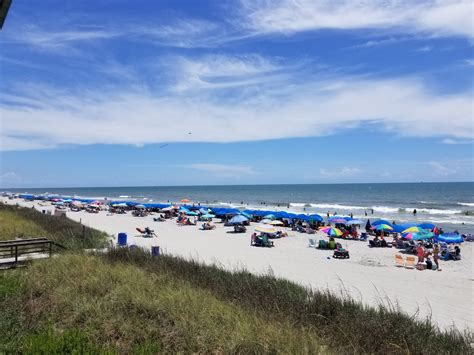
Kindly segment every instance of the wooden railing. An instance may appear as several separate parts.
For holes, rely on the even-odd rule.
[[[23,239],[4,241],[0,241],[0,264],[13,264],[15,265],[22,261],[24,261],[22,257],[34,254],[47,254],[49,258],[53,252],[53,248],[56,247],[63,249],[67,249],[65,247],[46,238],[32,238],[28,239]]]

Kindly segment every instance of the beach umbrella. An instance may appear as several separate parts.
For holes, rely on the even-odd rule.
[[[209,214],[205,214],[200,217],[202,218],[215,218],[215,215],[211,214],[207,213]]]
[[[407,233],[403,235],[402,236],[403,239],[417,241],[429,239],[434,237],[434,234],[430,232],[428,233],[420,233],[410,232],[412,233]]]
[[[184,198],[185,199],[181,199],[180,202],[185,203],[187,203],[192,202],[188,199]]]
[[[462,236],[458,234],[454,233],[446,233],[444,234],[443,234],[436,236],[435,240],[438,242],[444,242],[450,244],[458,244],[464,242],[464,240]]]
[[[328,227],[323,227],[319,229],[319,230],[325,233],[329,236],[342,236],[343,234],[338,228]]]
[[[244,216],[242,215],[237,215],[235,216],[229,220],[229,223],[232,224],[238,224],[243,223],[249,220]]]
[[[245,212],[240,212],[240,216],[241,215],[247,218],[247,219],[251,219],[252,217],[249,213]]]
[[[392,231],[393,229],[390,225],[384,224],[379,224],[377,225],[372,227],[372,229],[379,231]]]
[[[174,208],[170,206],[168,207],[162,208],[161,211],[166,212],[166,211],[170,211],[174,209]]]
[[[189,211],[189,210],[185,212],[187,214],[185,215],[192,216],[198,216],[198,213],[193,211]]]
[[[270,221],[268,224],[276,226],[278,225],[282,225],[284,224],[283,222],[278,220],[273,220],[275,221]]]
[[[272,221],[269,219],[263,219],[259,222],[261,223],[264,224],[268,224]]]
[[[298,219],[306,221],[310,219],[309,218],[308,215],[304,214],[299,214],[295,216],[294,219]]]
[[[276,228],[270,225],[258,225],[255,229],[255,231],[262,232],[260,233],[274,234],[277,232]]]
[[[368,219],[365,227],[366,231],[367,229],[371,229],[372,227],[370,221],[370,219]]]
[[[431,223],[421,223],[423,224],[418,224],[418,227],[423,229],[432,230],[436,227],[435,224]]]
[[[135,208],[140,209],[145,209],[146,207],[142,204],[138,204],[140,205],[136,205]]]
[[[308,216],[310,221],[312,220],[313,221],[317,221],[322,222],[323,220],[323,219],[320,215],[316,214],[312,214]]]
[[[402,234],[411,233],[421,233],[425,231],[421,228],[414,226],[416,227],[410,227],[406,229],[401,232]]]
[[[204,208],[200,208],[199,211],[200,213],[205,214],[206,214],[210,212],[209,210]]]
[[[364,223],[360,220],[356,219],[348,221],[347,220],[346,225],[361,225]]]
[[[275,219],[275,215],[271,214],[267,214],[269,215],[264,216],[264,219],[268,219],[273,220]]]
[[[346,224],[347,220],[345,218],[337,216],[333,217],[328,218],[328,221],[332,223],[339,224]]]
[[[373,222],[372,221],[372,226],[375,226],[381,224],[385,224],[391,226],[392,226],[392,223],[386,220],[380,219],[378,220],[377,220]]]

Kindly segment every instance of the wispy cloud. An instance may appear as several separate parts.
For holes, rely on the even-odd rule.
[[[64,144],[128,144],[139,145],[164,142],[232,142],[329,135],[342,129],[354,128],[365,123],[376,123],[383,129],[402,136],[447,138],[454,139],[473,139],[472,112],[472,95],[469,91],[451,95],[434,94],[419,78],[381,79],[341,76],[323,79],[307,76],[305,82],[295,82],[293,77],[262,89],[255,83],[238,86],[241,80],[278,67],[270,61],[259,58],[246,61],[239,57],[223,59],[220,67],[212,59],[207,63],[191,63],[197,82],[186,83],[181,92],[171,91],[159,93],[141,86],[119,85],[113,88],[63,90],[43,85],[23,86],[21,90],[0,97],[0,114],[2,118],[1,150],[14,150],[48,148]],[[224,91],[214,89],[219,80],[233,86],[232,99],[223,99]],[[212,71],[214,62],[218,78]],[[201,90],[188,90],[194,86]]]
[[[320,171],[320,176],[324,177],[325,178],[340,178],[353,177],[358,175],[362,173],[362,170],[356,167],[352,167],[346,166],[348,167],[344,167],[337,169],[327,169],[321,168]]]
[[[433,50],[433,47],[431,46],[423,46],[415,50],[418,52],[425,52],[423,53],[429,52]]]
[[[466,144],[474,144],[474,140],[472,139],[463,140],[461,139],[455,139],[447,138],[442,140],[442,143],[451,145]]]
[[[337,2],[328,0],[281,0],[277,1],[253,0],[242,0],[243,10],[243,16],[249,29],[261,33],[291,33],[324,29],[339,29],[343,30],[360,29],[381,29],[388,32],[401,33],[417,33],[432,36],[458,36],[470,38],[474,38],[474,32],[472,28],[472,2],[468,0],[402,2],[394,0],[384,1],[372,0],[362,1],[342,0]]]

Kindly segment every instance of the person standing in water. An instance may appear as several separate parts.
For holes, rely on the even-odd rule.
[[[415,208],[413,211],[413,215],[416,215],[417,214],[417,210]]]

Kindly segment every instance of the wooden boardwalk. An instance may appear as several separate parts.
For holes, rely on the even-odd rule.
[[[65,249],[66,248],[46,238],[31,238],[29,239],[23,239],[4,241],[0,241],[0,269],[2,269],[19,266],[33,259],[46,258],[50,257],[52,255],[55,248]]]

